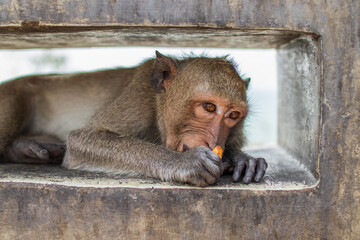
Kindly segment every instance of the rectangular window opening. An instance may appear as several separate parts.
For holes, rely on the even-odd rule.
[[[316,186],[319,180],[318,165],[320,126],[320,65],[317,42],[310,37],[299,37],[282,44],[276,48],[261,49],[163,47],[113,47],[13,50],[0,50],[0,82],[17,77],[31,74],[64,73],[87,71],[117,67],[130,67],[138,65],[146,59],[155,57],[155,49],[166,55],[183,56],[188,54],[203,55],[211,57],[229,55],[237,64],[239,72],[245,77],[250,77],[251,81],[248,93],[250,108],[250,113],[246,121],[245,132],[248,140],[244,151],[255,157],[264,157],[270,165],[263,183],[246,185],[239,183],[231,183],[231,176],[223,176],[213,188],[255,189],[260,190],[264,189],[277,190],[302,189]],[[140,180],[100,174],[69,171],[53,166],[38,166],[22,165],[22,171],[18,171],[19,165],[0,165],[0,180],[46,182],[69,185],[93,185],[97,187],[122,186],[148,187],[155,185],[159,187],[188,187],[180,184],[160,183],[154,180],[144,179]]]

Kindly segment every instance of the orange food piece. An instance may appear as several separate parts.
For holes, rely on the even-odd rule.
[[[213,152],[219,156],[221,159],[223,154],[223,149],[218,145],[211,151]]]

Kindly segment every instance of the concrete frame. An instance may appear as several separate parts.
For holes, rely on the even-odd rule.
[[[77,173],[60,171],[60,176],[67,178],[74,176],[75,182],[71,184],[41,181],[37,178],[44,170],[47,174],[60,169],[28,167],[26,171],[13,166],[2,166],[1,177],[11,169],[16,178],[0,177],[0,238],[7,239],[218,239],[355,239],[360,236],[360,123],[360,4],[356,1],[263,1],[259,0],[201,1],[154,1],[96,0],[87,1],[75,0],[41,1],[0,0],[0,48],[19,48],[46,47],[140,45],[225,47],[278,48],[279,90],[279,145],[298,160],[317,180],[315,184],[306,184],[299,188],[240,188],[223,186],[203,189],[189,187],[169,186],[148,182],[143,185],[127,183],[116,187],[109,185],[77,184]],[[102,177],[93,175],[89,178]]]

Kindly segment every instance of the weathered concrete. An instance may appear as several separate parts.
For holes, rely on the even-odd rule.
[[[238,30],[222,28],[204,28],[160,27],[87,27],[83,26],[79,27],[62,27],[50,25],[50,26],[25,27],[0,27],[0,48],[7,49],[36,48],[53,48],[76,47],[97,47],[120,46],[153,46],[172,47],[170,46],[185,47],[189,46],[196,47],[218,47],[225,46],[229,48],[277,48],[295,38],[299,37],[302,33],[290,31],[264,30]]]
[[[60,167],[56,165],[31,165],[9,164],[2,164],[0,167],[0,183],[13,182],[23,182],[42,184],[48,184],[79,187],[90,187],[103,188],[107,187],[134,188],[181,188],[194,189],[193,186],[175,183],[165,183],[155,179],[149,178],[133,178],[103,174],[90,173],[79,171],[71,171]],[[262,183],[249,185],[233,183],[230,175],[221,177],[214,186],[208,187],[210,189],[216,189],[259,190],[298,190],[316,187],[318,180],[303,166],[299,164],[298,160],[292,157],[281,148],[276,147],[274,148],[269,148],[246,151],[254,157],[263,157],[267,159],[269,166]]]
[[[279,123],[278,134],[279,144],[293,154],[311,171],[314,176],[318,175],[319,144],[320,130],[321,78],[320,45],[319,41],[315,41],[310,38],[301,37],[297,39],[293,40],[279,48],[277,57],[278,61],[278,125]]]
[[[178,1],[174,3],[170,1],[113,1],[104,0],[98,1],[65,0],[61,1],[24,1],[0,0],[0,48],[38,48],[113,46],[166,46],[219,47],[223,46],[238,48],[276,48],[305,33],[313,34],[306,30],[301,32],[278,28],[271,29],[251,28],[252,27],[238,29],[235,16],[241,13],[236,11],[242,7],[235,2],[226,4],[221,1]]]
[[[286,121],[292,122],[284,127],[289,130],[286,142],[280,134],[279,142],[300,160],[313,173],[319,173],[320,181],[317,185],[294,190],[271,190],[211,188],[207,189],[187,188],[155,188],[85,187],[47,183],[5,182],[0,183],[0,238],[31,239],[114,239],[118,238],[131,239],[342,239],[357,239],[360,235],[360,116],[360,5],[358,1],[295,1],[230,0],[158,1],[92,0],[88,1],[72,0],[45,1],[37,0],[0,0],[0,48],[52,47],[83,46],[117,45],[116,39],[111,35],[119,36],[119,45],[131,43],[145,45],[228,47],[253,47],[258,46],[279,48],[279,71],[287,75],[291,92],[297,89],[302,93],[279,97],[289,100],[284,107],[290,113]],[[317,54],[306,54],[312,43],[300,43],[304,37],[313,38]],[[296,59],[300,56],[313,59],[304,64]],[[319,74],[311,87],[311,79],[298,79]],[[292,123],[300,123],[295,130],[291,130]],[[312,69],[313,73],[309,75],[304,73]],[[310,106],[313,102],[315,106],[313,112]]]

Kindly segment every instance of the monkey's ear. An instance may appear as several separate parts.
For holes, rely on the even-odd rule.
[[[245,86],[246,89],[248,89],[249,84],[251,80],[251,78],[247,78],[243,80],[243,82]]]
[[[162,90],[166,90],[170,84],[172,79],[175,77],[177,72],[176,63],[172,58],[167,57],[156,51],[156,58],[154,67],[151,79],[151,84],[153,88],[154,88],[156,92],[160,92]]]

